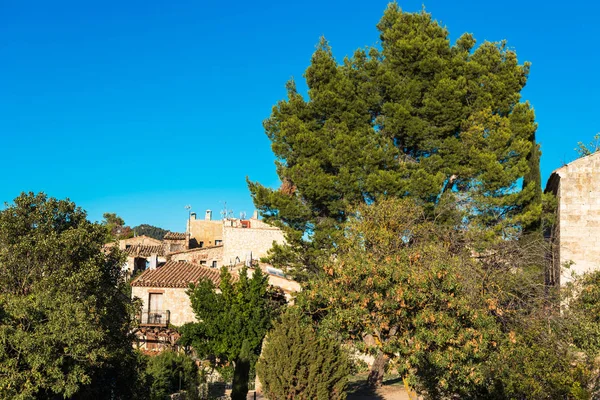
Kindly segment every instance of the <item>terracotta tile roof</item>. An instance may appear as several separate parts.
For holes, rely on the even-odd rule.
[[[123,251],[129,256],[135,256],[148,257],[154,254],[162,256],[165,254],[165,248],[161,245],[132,245]]]
[[[167,232],[164,237],[165,240],[184,240],[187,238],[187,234],[185,233],[171,232]]]
[[[220,282],[220,269],[206,267],[184,261],[170,261],[158,268],[153,270],[147,270],[131,282],[131,286],[152,287],[183,288],[187,288],[190,283],[195,283],[202,279],[207,278],[211,280],[217,287]],[[233,273],[233,280],[235,281],[239,278]]]

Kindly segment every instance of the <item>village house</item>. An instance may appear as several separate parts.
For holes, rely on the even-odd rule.
[[[138,298],[141,302],[141,313],[138,317],[139,324],[134,333],[141,349],[159,351],[167,347],[173,346],[179,338],[179,332],[171,326],[180,326],[186,323],[195,321],[189,298],[186,291],[190,283],[196,283],[202,279],[209,279],[217,286],[220,282],[220,271],[184,261],[170,261],[157,269],[145,271],[131,282],[132,292],[132,298]]]
[[[147,236],[139,236],[108,244],[107,247],[118,245],[127,255],[127,261],[123,268],[129,278],[146,269],[156,269],[168,261],[188,261],[196,264],[219,269],[223,265],[232,267],[241,263],[250,265],[266,255],[274,242],[281,244],[285,243],[284,234],[280,229],[267,224],[260,220],[256,211],[251,219],[225,218],[221,220],[212,220],[212,212],[207,209],[204,220],[196,220],[196,213],[191,213],[187,223],[186,233],[168,232],[161,241]]]
[[[132,292],[132,298],[140,298],[141,306],[141,313],[139,317],[139,327],[134,331],[141,349],[159,351],[166,347],[173,346],[180,336],[174,328],[190,322],[196,321],[189,297],[186,292],[190,284],[195,284],[202,279],[210,279],[217,288],[220,283],[220,270],[186,261],[169,261],[159,268],[145,271],[131,282]],[[300,287],[298,283],[285,277],[273,273],[268,265],[261,265],[261,270],[268,274],[269,284],[282,290],[289,301],[294,292],[300,291]],[[231,269],[233,281],[237,281],[241,265]],[[254,268],[248,268],[249,276],[254,272]]]
[[[212,212],[207,209],[204,220],[197,220],[195,212],[190,214],[185,233],[168,232],[162,241],[142,236],[121,241],[119,245],[128,256],[126,268],[130,277],[141,272],[131,283],[132,291],[132,298],[139,298],[141,303],[140,326],[135,332],[141,347],[147,350],[159,350],[166,346],[173,345],[178,338],[177,332],[173,327],[196,321],[186,291],[191,283],[195,284],[202,279],[209,279],[218,287],[221,266],[227,266],[236,280],[241,268],[246,265],[250,274],[258,267],[268,275],[270,284],[281,289],[288,299],[301,288],[298,283],[287,278],[281,271],[266,264],[260,264],[258,260],[266,255],[274,243],[284,243],[284,236],[282,231],[259,220],[256,211],[251,219],[224,218],[223,220],[212,220]]]
[[[187,233],[169,232],[164,235],[163,242],[165,248],[165,252],[168,254],[189,249],[189,236]]]
[[[196,219],[196,213],[191,213],[187,225],[187,231],[189,235],[189,251],[179,252],[176,259],[186,259],[194,262],[207,261],[207,265],[212,267],[231,266],[241,263],[250,263],[250,260],[258,260],[266,255],[272,247],[274,242],[281,244],[285,243],[284,234],[280,229],[272,226],[260,220],[256,211],[250,219],[240,219],[226,217],[222,220],[212,220],[212,210],[206,210],[204,220]]]
[[[139,244],[137,245],[131,245],[124,250],[124,251],[127,256],[127,261],[124,268],[128,277],[133,276],[140,272],[150,269],[154,269],[166,263],[167,260],[166,255],[165,248],[162,244],[158,245],[145,245]]]
[[[128,278],[136,274],[149,268],[155,268],[163,264],[167,261],[163,241],[159,240],[143,235],[120,240],[116,242],[106,244],[105,247],[110,248],[116,246],[126,254],[127,258],[126,262],[123,266],[123,270]]]
[[[600,192],[598,188],[600,184],[600,151],[596,153],[580,158],[553,171],[547,183],[545,191],[555,194],[557,201],[556,220],[554,229],[546,234],[551,240],[553,251],[553,268],[548,274],[548,283],[563,284],[570,281],[573,273],[579,274],[600,269]]]

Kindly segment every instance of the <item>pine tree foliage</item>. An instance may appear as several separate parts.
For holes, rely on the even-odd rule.
[[[146,224],[142,224],[132,228],[136,235],[139,236],[145,235],[158,240],[163,240],[164,235],[170,231],[158,227]]]
[[[319,399],[324,400],[337,400],[346,398],[345,390],[350,369],[350,364],[347,356],[336,341],[318,334],[308,321],[303,321],[299,313],[290,309],[274,327],[267,337],[263,352],[256,366],[258,376],[263,386],[264,393],[271,400],[282,400],[286,399],[305,400]]]
[[[520,92],[527,82],[529,63],[518,64],[516,53],[505,44],[484,42],[476,48],[473,36],[465,33],[454,44],[450,44],[448,31],[425,12],[405,13],[394,3],[388,7],[378,25],[382,47],[358,50],[341,64],[337,63],[326,39],[321,40],[305,74],[308,91],[307,100],[299,93],[293,80],[287,83],[288,98],[277,103],[264,126],[277,159],[276,168],[283,185],[276,191],[249,180],[249,186],[255,202],[265,219],[285,228],[289,246],[275,248],[271,260],[276,263],[315,270],[324,253],[331,248],[342,224],[346,221],[348,207],[362,203],[368,204],[382,197],[412,197],[424,202],[430,210],[449,196],[455,201],[468,203],[459,208],[469,210],[467,223],[492,228],[506,236],[515,235],[538,224],[540,211],[539,149],[535,140],[536,123],[530,103],[522,102]]]
[[[104,253],[103,247],[107,234],[105,226],[87,221],[85,212],[69,201],[50,198],[43,194],[23,193],[0,212],[0,397],[13,399],[78,398],[98,398],[131,399],[144,396],[143,387],[138,385],[138,359],[133,350],[130,335],[130,300],[122,294],[121,288],[124,283],[121,274],[122,256],[116,252]]]

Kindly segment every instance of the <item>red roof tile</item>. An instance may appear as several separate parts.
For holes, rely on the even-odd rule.
[[[188,288],[190,283],[196,283],[200,280],[205,278],[210,279],[217,287],[220,282],[220,269],[206,267],[184,261],[170,261],[162,266],[152,270],[147,270],[131,282],[131,286],[151,287]],[[234,282],[238,279],[234,272],[233,277]]]
[[[163,245],[141,245],[132,245],[123,251],[129,256],[135,256],[148,257],[154,254],[163,256],[165,252]]]
[[[187,234],[185,233],[171,232],[167,232],[164,237],[165,240],[183,240],[187,239]]]

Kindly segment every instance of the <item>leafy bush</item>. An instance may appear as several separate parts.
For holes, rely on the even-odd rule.
[[[345,390],[350,369],[350,363],[348,357],[340,347],[337,341],[319,335],[309,323],[305,323],[294,309],[290,309],[275,326],[269,334],[261,356],[256,366],[256,370],[266,395],[270,400],[289,399],[326,399],[337,400],[346,398]]]
[[[184,354],[171,351],[165,351],[156,356],[150,357],[148,363],[147,372],[151,379],[151,387],[150,398],[153,400],[159,400],[168,399],[170,395],[177,392],[181,389],[186,391],[185,399],[194,399],[198,398],[199,375],[197,366],[192,359]]]

